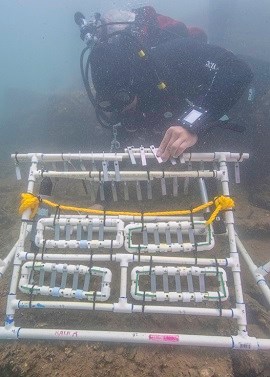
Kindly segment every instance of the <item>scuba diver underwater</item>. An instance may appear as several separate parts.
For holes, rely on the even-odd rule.
[[[235,105],[251,82],[253,75],[248,65],[230,51],[207,43],[207,35],[202,29],[195,27],[189,28],[181,22],[159,14],[151,7],[145,7],[129,11],[110,12],[103,17],[97,12],[93,21],[87,22],[84,16],[78,11],[73,18],[80,28],[81,36],[87,46],[83,49],[80,61],[82,77],[87,94],[95,110],[97,118],[101,125],[113,131],[114,138],[111,147],[119,147],[118,140],[127,145],[159,143],[158,155],[163,161],[178,157],[187,149],[195,145],[200,137],[213,127],[223,124],[226,128],[226,122],[220,122],[225,113]],[[89,52],[85,63],[85,56]]]

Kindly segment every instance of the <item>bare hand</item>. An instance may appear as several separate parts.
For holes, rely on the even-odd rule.
[[[169,158],[174,157],[174,158],[178,157],[188,148],[194,145],[198,141],[198,136],[188,131],[184,127],[178,126],[171,126],[166,132],[157,152],[157,156],[162,158],[163,161],[167,161]]]

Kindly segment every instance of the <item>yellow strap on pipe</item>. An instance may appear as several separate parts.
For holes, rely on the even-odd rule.
[[[19,213],[22,214],[25,210],[30,209],[31,209],[30,219],[31,217],[31,219],[35,216],[37,212],[39,207],[40,199],[36,196],[32,194],[28,193],[22,193],[21,196],[21,201],[19,209]]]
[[[144,212],[143,216],[171,216],[188,215],[192,213],[197,213],[202,211],[210,206],[215,205],[215,209],[206,223],[208,225],[212,223],[215,219],[219,213],[221,211],[229,209],[234,208],[235,204],[232,198],[223,196],[218,196],[214,200],[196,207],[191,210],[160,211],[154,212]],[[30,218],[33,218],[37,212],[39,206],[41,202],[46,205],[53,208],[59,208],[59,210],[68,211],[78,212],[82,212],[90,214],[104,215],[104,211],[89,208],[61,205],[48,200],[39,198],[39,197],[29,193],[21,193],[21,201],[19,209],[19,213],[22,214],[26,209],[31,209],[31,213]],[[105,211],[106,215],[119,216],[117,215],[136,216],[141,216],[143,214],[141,212],[113,211],[107,210],[109,211]]]

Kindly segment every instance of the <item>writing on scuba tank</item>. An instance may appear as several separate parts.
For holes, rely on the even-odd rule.
[[[206,67],[207,68],[211,71],[217,71],[218,69],[217,64],[215,62],[207,61],[205,65]]]

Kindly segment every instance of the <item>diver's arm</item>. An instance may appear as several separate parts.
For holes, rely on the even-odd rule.
[[[238,58],[228,51],[224,50],[223,60],[219,58],[220,62],[215,63],[214,56],[213,57],[213,61],[209,60],[205,63],[208,66],[210,78],[208,87],[206,87],[203,93],[192,101],[194,106],[192,106],[179,116],[179,123],[190,131],[199,135],[211,127],[212,123],[219,120],[228,110],[230,110],[239,99],[250,82],[251,82],[253,75],[250,69],[246,63]],[[200,113],[201,111],[201,116],[192,125],[185,121],[194,109]]]
[[[211,123],[217,120],[237,102],[246,87],[250,82],[252,78],[252,73],[248,66],[230,52],[224,49],[215,46],[194,44],[191,42],[185,42],[184,49],[174,50],[180,63],[179,66],[183,77],[189,77],[190,88],[187,88],[187,92],[192,86],[194,95],[189,98],[193,104],[183,112],[179,114],[178,121],[168,129],[161,143],[158,153],[164,161],[172,157],[179,156],[186,149],[193,145],[197,142],[199,136],[211,127]],[[198,94],[196,88],[202,86],[203,90]]]

